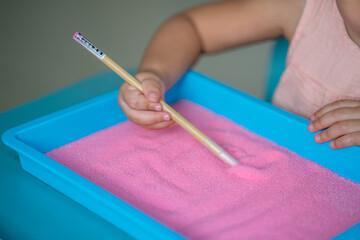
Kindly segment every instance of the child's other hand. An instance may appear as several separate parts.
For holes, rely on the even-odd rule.
[[[319,131],[325,128],[325,130],[315,135],[314,138],[317,143],[321,143],[325,142],[330,141],[330,148],[336,149],[348,147],[358,145],[360,145],[360,100],[340,100],[327,105],[322,108],[313,114],[311,118],[311,122],[308,126],[309,131],[314,132]]]
[[[169,127],[175,124],[175,123],[171,118],[169,113],[162,111],[162,105],[158,102],[160,98],[164,100],[165,88],[164,84],[159,77],[152,73],[148,72],[141,72],[133,76],[137,79],[142,83],[142,87],[144,91],[144,95],[138,90],[127,83],[123,83],[119,91],[118,96],[118,103],[124,112],[127,117],[133,122],[145,128],[150,129],[159,129]]]

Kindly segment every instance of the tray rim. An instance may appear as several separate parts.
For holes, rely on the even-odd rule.
[[[122,200],[91,182],[78,174],[53,160],[42,153],[22,142],[17,136],[21,133],[45,123],[55,120],[56,117],[69,115],[76,111],[80,111],[102,101],[108,101],[118,90],[116,89],[82,102],[75,104],[71,106],[24,123],[9,129],[2,134],[2,139],[5,144],[16,151],[19,155],[20,160],[23,167],[23,161],[31,161],[38,164],[38,166],[48,168],[49,171],[53,171],[64,180],[69,179],[62,171],[78,181],[84,186],[88,186],[95,191],[110,197],[116,198],[116,203],[120,203],[121,206],[129,209],[133,214],[130,218],[134,217],[136,222],[141,218],[141,223],[138,225],[144,228],[142,220],[151,225],[153,229],[157,229],[154,234],[158,238],[162,236],[167,240],[170,235],[172,239],[184,239],[184,237],[160,223],[156,220]],[[214,84],[236,94],[239,94],[246,99],[262,105],[266,105],[271,110],[301,124],[307,125],[309,121],[303,118],[279,108],[261,100],[242,92],[195,71],[189,71],[184,77],[198,77],[209,80]],[[141,239],[147,239],[149,235],[144,236],[138,228],[136,231],[122,228],[102,216],[100,211],[94,210],[87,208],[132,236],[135,236]],[[336,237],[336,239],[349,239],[349,234],[360,234],[360,222]],[[58,191],[73,199],[72,197],[55,187],[44,181],[44,182]],[[39,179],[39,176],[33,175],[30,171],[23,169]],[[69,181],[76,186],[78,183],[74,181]],[[113,204],[111,201],[107,204]],[[61,172],[55,171],[60,169]],[[89,198],[91,195],[95,193],[90,193]],[[39,159],[43,161],[39,163]]]

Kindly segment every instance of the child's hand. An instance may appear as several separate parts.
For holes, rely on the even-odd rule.
[[[327,129],[321,132],[316,134],[314,138],[317,143],[321,143],[333,140],[330,144],[330,147],[334,149],[343,148],[358,145],[360,145],[360,100],[340,100],[327,105],[322,108],[313,114],[311,118],[311,122],[308,127],[311,132],[315,132],[327,128]]]
[[[175,124],[175,123],[171,118],[169,113],[162,111],[162,105],[158,102],[160,98],[164,100],[165,87],[163,81],[161,81],[159,77],[152,73],[148,72],[140,72],[134,76],[142,83],[142,87],[144,91],[145,95],[143,94],[134,87],[131,86],[125,82],[121,87],[118,94],[118,103],[128,118],[133,122],[145,128],[150,129],[159,129],[169,127]]]

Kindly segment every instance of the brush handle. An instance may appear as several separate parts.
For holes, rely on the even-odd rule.
[[[212,152],[218,156],[224,161],[234,166],[239,163],[232,157],[221,147],[188,121],[176,111],[162,100],[159,100],[160,104],[163,106],[163,110],[167,112],[171,115],[171,118],[187,131],[199,141]],[[86,48],[103,62],[107,66],[116,73],[129,84],[134,87],[138,89],[140,92],[144,93],[142,88],[142,84],[134,77],[109,57],[107,56],[97,48],[89,41],[78,32],[72,38],[77,41]]]
[[[159,100],[160,104],[163,106],[163,110],[167,112],[171,115],[171,118],[186,130],[198,140],[208,147],[211,151],[217,155],[221,153],[222,149],[220,146],[215,143],[208,137],[197,128],[193,125],[180,114],[170,106],[162,100]],[[124,69],[110,58],[106,55],[101,61],[116,73],[122,78],[129,84],[137,89],[144,94],[141,83]]]

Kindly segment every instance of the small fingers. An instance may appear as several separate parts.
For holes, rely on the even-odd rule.
[[[163,94],[160,91],[161,87],[159,82],[154,80],[150,78],[146,78],[142,81],[142,85],[144,92],[144,94],[147,99],[152,102],[158,102],[160,98],[161,98]]]
[[[146,111],[132,110],[128,110],[127,113],[128,118],[133,122],[139,125],[149,125],[161,122],[168,121],[171,119],[170,114],[166,112],[160,112]]]
[[[147,129],[151,129],[153,130],[167,128],[172,127],[176,125],[176,122],[172,120],[165,122],[161,122],[153,124],[147,125],[139,125]]]
[[[156,102],[149,102],[141,92],[134,87],[133,87],[126,83],[124,83],[120,92],[122,92],[122,98],[126,105],[128,105],[131,109],[138,110],[145,110],[160,111],[162,110],[162,106],[160,103]]]
[[[355,132],[348,134],[336,139],[330,143],[330,147],[334,149],[337,149],[344,148],[352,146],[360,145],[360,130],[359,132]]]
[[[309,131],[314,132],[327,128],[336,123],[342,121],[347,120],[360,119],[360,107],[340,107],[342,108],[337,108],[326,113],[315,120],[308,125],[308,127]]]
[[[162,105],[158,102],[160,98],[163,98],[165,90],[164,86],[162,82],[156,78],[156,76],[149,73],[140,73],[135,76],[142,82],[142,87],[144,91],[145,95],[140,91],[126,83],[121,86],[118,97],[118,102],[128,119],[138,125],[148,129],[158,129],[170,127],[176,124],[171,118],[170,114],[162,111]]]
[[[141,82],[144,93],[145,96],[147,100],[154,103],[159,101],[159,99],[164,97],[165,89],[164,83],[162,81],[158,76],[151,72],[141,72],[135,75],[135,77]]]
[[[314,138],[317,143],[321,143],[329,141],[347,134],[354,132],[360,131],[360,120],[345,120],[347,121],[342,121],[338,123],[336,123],[327,129],[315,135]]]
[[[338,108],[347,107],[360,107],[360,101],[358,100],[354,100],[346,99],[344,100],[339,100],[332,103],[326,105],[317,111],[311,116],[310,120],[313,121],[320,117],[326,113],[336,109]]]

